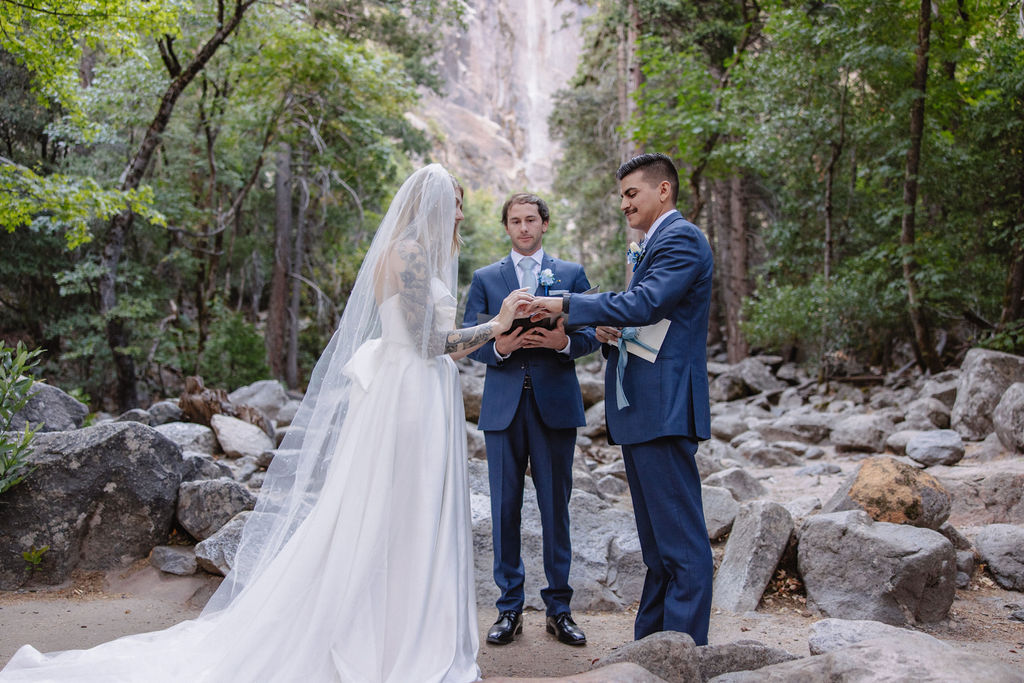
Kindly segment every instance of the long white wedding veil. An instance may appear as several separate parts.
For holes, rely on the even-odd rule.
[[[381,336],[380,304],[398,295],[409,340],[425,359],[443,353],[443,339],[453,321],[435,319],[436,282],[448,293],[456,293],[455,180],[442,166],[433,163],[413,173],[400,187],[372,240],[335,333],[312,371],[307,391],[279,449],[267,471],[254,511],[246,519],[231,570],[205,607],[203,616],[217,612],[229,605],[277,557],[320,498],[325,478],[338,447],[338,437],[348,412],[353,383],[344,370],[355,352],[367,341]],[[371,451],[358,457],[376,457]]]

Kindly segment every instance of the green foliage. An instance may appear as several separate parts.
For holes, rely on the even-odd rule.
[[[38,548],[33,545],[30,549],[22,552],[22,557],[26,563],[26,569],[31,572],[34,571],[40,571],[44,555],[49,549],[49,545],[44,545]]]
[[[14,349],[0,343],[0,494],[22,482],[32,469],[26,461],[31,450],[31,443],[37,429],[26,424],[20,435],[12,429],[12,419],[28,402],[34,380],[28,373],[38,364],[42,349],[28,350],[20,341]]]
[[[200,374],[208,386],[225,388],[229,391],[269,377],[269,371],[265,359],[266,353],[263,338],[252,324],[246,321],[243,314],[227,310],[218,302],[215,306],[215,321],[211,328],[207,344],[203,351],[200,363]]]

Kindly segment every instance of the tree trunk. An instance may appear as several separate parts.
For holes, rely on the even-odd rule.
[[[126,410],[138,406],[135,362],[128,349],[131,337],[126,320],[115,314],[118,301],[117,280],[120,259],[135,217],[129,208],[111,218],[102,251],[101,262],[102,272],[98,283],[101,316],[106,320],[107,342],[111,350],[117,376],[117,400],[120,410]],[[121,190],[138,189],[169,122],[177,100],[185,89],[203,69],[217,50],[238,26],[244,13],[257,0],[236,0],[234,14],[224,22],[223,0],[218,3],[219,15],[222,19],[216,32],[199,50],[185,68],[172,71],[173,79],[164,92],[157,112],[141,141],[135,155],[123,172]]]
[[[748,293],[747,278],[747,236],[746,203],[742,177],[735,175],[730,179],[729,208],[729,228],[726,236],[719,236],[720,241],[728,241],[728,257],[724,259],[725,273],[724,301],[725,305],[726,335],[728,362],[737,364],[749,354],[749,347],[740,327],[742,304]]]
[[[903,211],[900,240],[903,257],[902,267],[905,284],[907,288],[909,314],[921,363],[930,372],[940,372],[942,367],[935,349],[917,282],[918,265],[914,254],[915,236],[916,205],[918,192],[918,178],[924,122],[924,110],[927,79],[931,22],[931,0],[921,0],[918,30],[918,40],[913,87],[919,94],[912,102],[910,121],[910,144],[907,154],[903,198]]]
[[[308,221],[309,192],[307,179],[304,174],[307,167],[308,153],[303,149],[302,156],[302,164],[303,174],[300,178],[299,189],[299,204],[296,223],[296,232],[290,279],[291,296],[288,314],[289,328],[286,370],[286,383],[289,388],[297,389],[299,385],[298,372],[298,338],[302,283],[300,277],[305,255],[305,233]]]
[[[286,342],[288,326],[288,277],[291,267],[292,197],[291,166],[291,155],[290,148],[286,143],[282,143],[277,154],[275,181],[275,237],[274,260],[271,279],[271,288],[266,329],[266,341],[269,367],[273,376],[278,379],[286,379]]]
[[[711,245],[715,264],[721,264],[729,261],[729,217],[728,212],[730,187],[727,182],[719,180],[711,183],[705,198],[705,206],[707,210],[707,217],[702,226]],[[727,343],[723,332],[727,325],[725,318],[725,306],[726,272],[724,268],[716,266],[714,270],[712,297],[710,303],[708,345]]]
[[[631,122],[636,110],[635,94],[639,89],[644,80],[643,72],[637,56],[637,49],[641,28],[641,22],[637,0],[628,0],[626,11],[628,21],[624,40],[619,49],[620,86],[619,97],[620,118],[623,128],[626,132],[621,141],[619,162],[623,163],[643,152],[636,143],[633,137]],[[639,243],[644,239],[645,233],[626,226],[626,241]],[[628,287],[632,274],[633,266],[627,259],[625,263],[624,287]]]

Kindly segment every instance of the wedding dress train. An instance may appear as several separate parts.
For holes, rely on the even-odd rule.
[[[344,367],[352,383],[347,413],[316,504],[270,563],[222,609],[161,631],[124,637],[87,650],[41,654],[29,645],[21,648],[0,675],[0,681],[152,682],[156,681],[365,682],[465,682],[479,679],[476,657],[478,644],[463,405],[457,367],[446,354],[424,359],[407,334],[397,293],[379,304],[382,335],[362,344]],[[439,279],[430,282],[438,319],[454,323],[455,301]]]

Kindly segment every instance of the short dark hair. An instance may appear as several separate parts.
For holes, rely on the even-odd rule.
[[[673,205],[677,203],[679,186],[678,173],[671,159],[666,155],[659,153],[646,153],[634,157],[620,166],[616,173],[617,180],[621,180],[636,171],[641,171],[645,180],[659,184],[663,181],[669,181],[671,189],[671,200]]]
[[[515,193],[505,202],[502,208],[501,221],[503,226],[507,226],[508,209],[515,204],[535,204],[543,223],[549,222],[550,211],[544,200],[536,195],[528,193]]]

